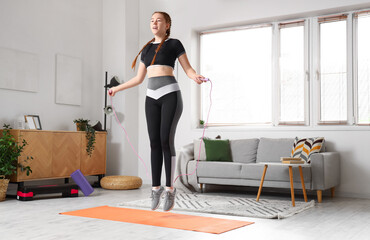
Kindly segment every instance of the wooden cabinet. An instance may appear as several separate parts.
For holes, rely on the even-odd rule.
[[[61,177],[70,176],[75,170],[80,169],[82,151],[86,148],[82,148],[82,138],[81,140],[83,134],[71,133],[54,132],[52,138],[52,147],[51,172],[52,176],[57,177]]]
[[[17,182],[21,181],[38,179],[51,178],[52,176],[52,152],[53,144],[52,146],[53,133],[46,131],[33,131],[13,130],[9,131],[14,137],[18,143],[22,143],[22,139],[26,140],[28,144],[24,148],[21,156],[19,157],[18,162],[21,163],[26,159],[26,156],[32,156],[34,160],[29,160],[26,164],[30,166],[33,172],[28,176],[26,175],[26,171],[20,171],[20,169],[17,169],[17,176],[12,176],[11,181],[15,181]]]
[[[87,142],[85,132],[79,131],[56,131],[34,130],[9,130],[19,144],[24,138],[28,143],[23,150],[22,154],[17,161],[21,163],[29,156],[33,156],[33,160],[30,160],[27,164],[32,168],[32,173],[28,176],[18,168],[16,173],[10,178],[11,182],[20,182],[32,180],[37,180],[63,178],[68,178],[75,170],[80,169],[85,176],[90,175],[102,175],[106,173],[106,132],[96,132],[96,140],[91,157],[86,153],[86,146]]]
[[[87,141],[85,137],[85,135],[83,135],[82,142],[82,149],[85,150],[81,152],[81,162],[80,164],[81,168],[81,172],[85,175],[94,175],[103,174],[102,172],[104,169],[104,175],[106,172],[106,134],[104,131],[104,134],[97,134],[96,136],[96,140],[94,149],[93,153],[90,157],[87,153],[85,149],[86,149]],[[101,160],[104,159],[104,161]]]

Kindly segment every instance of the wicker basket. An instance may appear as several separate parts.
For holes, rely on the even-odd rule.
[[[9,181],[9,179],[5,179],[5,176],[1,175],[0,176],[0,202],[5,200],[8,187]]]
[[[142,180],[140,177],[132,176],[106,176],[101,179],[100,183],[102,187],[102,188],[106,189],[117,190],[122,190],[135,189],[140,188],[142,184]]]

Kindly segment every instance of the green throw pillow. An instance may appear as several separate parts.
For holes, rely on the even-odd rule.
[[[205,143],[206,157],[206,161],[221,161],[232,162],[231,150],[230,149],[229,140],[217,140],[203,139],[204,143]]]

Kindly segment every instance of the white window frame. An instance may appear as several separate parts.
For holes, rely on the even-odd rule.
[[[357,92],[355,95],[354,88],[354,56],[353,43],[354,45],[353,24],[354,16],[353,12],[349,12],[347,16],[347,71],[347,86],[348,90],[347,101],[347,124],[350,125],[354,125],[356,121],[355,116],[355,110],[353,109],[357,108],[354,104],[354,100],[357,95]]]
[[[352,48],[353,66],[352,64],[353,74],[353,90],[354,94],[353,103],[353,110],[354,114],[353,118],[354,122],[353,124],[358,125],[368,125],[366,124],[359,124],[358,121],[358,53],[358,43],[357,45],[358,40],[357,36],[358,32],[357,30],[358,22],[356,18],[355,20],[353,15],[353,27],[351,32],[353,37],[352,39],[353,43]]]
[[[255,24],[243,26],[234,27],[203,31],[199,33],[198,39],[199,45],[199,65],[200,65],[201,61],[200,51],[201,47],[201,35],[212,33],[216,33],[241,30],[268,27],[272,27],[272,40],[271,38],[272,46],[272,59],[271,57],[272,65],[271,70],[272,74],[271,81],[272,105],[271,104],[272,111],[272,115],[271,122],[249,123],[208,123],[207,126],[210,127],[228,127],[251,126],[270,126],[274,125],[274,103],[273,105],[274,97],[274,73],[273,75],[274,69],[274,61],[273,63],[274,55],[274,23],[263,23],[259,24]],[[199,119],[201,119],[204,121],[206,121],[207,116],[203,116],[203,105],[202,100],[203,98],[201,89],[199,89],[199,93],[200,105],[198,112]],[[199,128],[199,120],[198,121],[197,125]],[[200,66],[198,67],[201,72]]]
[[[352,62],[352,49],[351,51],[352,41],[351,35],[352,27],[352,14],[347,12],[343,13],[333,14],[315,17],[313,19],[313,33],[314,37],[313,42],[313,60],[314,58],[313,64],[315,79],[314,87],[315,95],[313,99],[316,99],[316,103],[313,104],[316,108],[315,114],[316,116],[314,121],[316,125],[352,125],[354,121],[353,116],[353,103],[352,74],[351,68]],[[320,74],[321,76],[320,61],[320,27],[318,19],[323,17],[338,16],[341,15],[347,15],[346,24],[346,30],[347,44],[346,48],[347,56],[347,62],[346,66],[347,74],[347,121],[321,121],[321,81]]]
[[[274,79],[276,84],[275,87],[273,84],[273,91],[277,92],[275,102],[277,103],[275,108],[272,108],[277,110],[275,112],[274,126],[281,125],[285,125],[308,126],[310,123],[310,100],[310,80],[309,65],[310,61],[309,56],[309,39],[310,21],[307,17],[298,19],[287,21],[276,22],[274,26],[274,34],[275,38],[274,38],[276,55],[274,55],[274,61],[277,67],[274,75]],[[304,121],[280,121],[281,111],[281,95],[280,86],[281,82],[280,75],[280,64],[279,60],[280,52],[280,35],[279,24],[282,23],[299,22],[303,21],[304,23],[304,70],[305,74],[304,85]]]
[[[207,131],[240,131],[244,129],[250,131],[263,131],[267,130],[272,131],[297,131],[301,130],[306,131],[319,130],[356,131],[370,131],[370,124],[358,124],[358,96],[357,91],[358,85],[357,66],[358,68],[357,57],[357,22],[355,17],[355,13],[370,10],[370,8],[349,11],[341,12],[336,12],[329,14],[305,18],[305,50],[308,54],[307,59],[306,86],[307,97],[305,121],[306,125],[287,125],[279,123],[280,105],[279,91],[277,79],[278,75],[276,68],[278,68],[276,44],[278,37],[278,24],[283,22],[292,21],[291,19],[250,25],[211,30],[206,30],[202,32],[198,32],[196,41],[198,57],[197,60],[200,64],[200,33],[211,32],[230,31],[234,29],[252,28],[256,26],[273,25],[273,35],[272,81],[272,98],[275,102],[272,106],[272,120],[273,124],[264,126],[253,124],[236,125],[234,124],[213,126]],[[347,14],[347,111],[347,121],[341,123],[340,121],[328,122],[320,122],[320,87],[319,54],[319,44],[320,40],[318,19],[327,16],[340,15]],[[192,87],[192,92],[196,93],[198,101],[192,101],[192,106],[195,106],[196,118],[193,122],[192,126],[196,128],[201,129],[198,124],[201,114],[201,108],[206,106],[202,106],[201,101],[201,93],[200,88]],[[200,67],[197,71],[200,72]]]
[[[358,18],[354,17],[356,13],[367,12],[370,16],[370,9],[363,9],[365,10],[361,10],[352,12],[352,20],[353,24],[352,33],[353,39],[352,37],[353,44],[352,51],[353,63],[352,67],[353,71],[353,93],[354,91],[353,98],[353,118],[354,120],[353,125],[360,126],[370,126],[370,123],[359,123],[359,113],[358,108],[359,104],[358,97]]]

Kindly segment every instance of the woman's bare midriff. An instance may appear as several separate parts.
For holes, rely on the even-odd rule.
[[[163,65],[159,66],[149,66],[147,69],[147,74],[149,78],[153,77],[164,76],[174,76],[173,72],[173,68],[169,66],[166,66]]]

